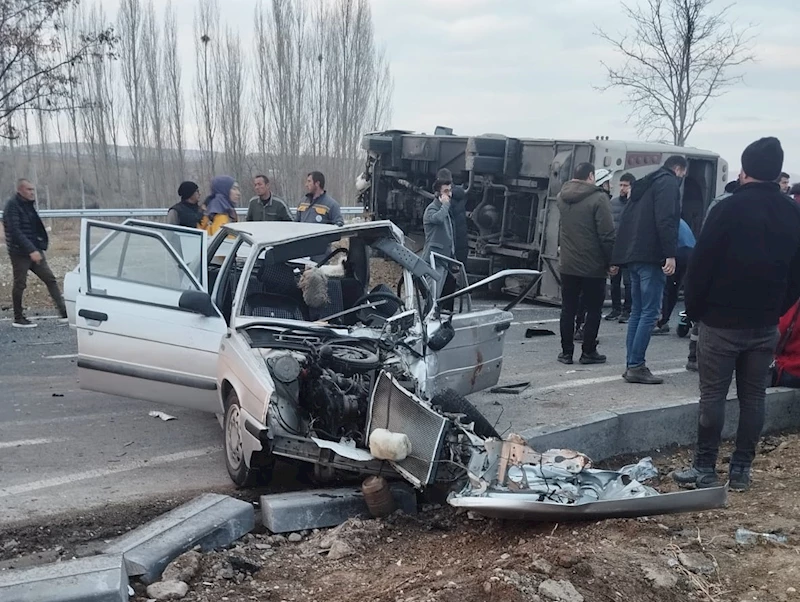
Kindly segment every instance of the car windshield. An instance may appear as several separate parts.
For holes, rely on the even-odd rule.
[[[407,294],[407,273],[402,265],[380,253],[379,247],[404,248],[391,239],[360,236],[358,232],[346,235],[328,247],[314,244],[315,240],[288,243],[261,248],[248,278],[238,315],[247,318],[270,318],[311,322],[324,321],[332,325],[349,326],[367,322],[379,323],[401,311],[414,296]]]

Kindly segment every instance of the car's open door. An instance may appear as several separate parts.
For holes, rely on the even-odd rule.
[[[449,389],[465,395],[486,389],[497,384],[502,369],[505,335],[513,319],[513,315],[510,311],[530,290],[538,281],[539,272],[525,269],[508,269],[468,286],[461,285],[461,289],[438,300],[434,309],[425,319],[425,326],[428,337],[432,337],[439,328],[452,329],[452,338],[440,349],[426,349],[428,373],[427,389],[434,393]],[[531,283],[515,301],[502,308],[473,309],[469,296],[470,292],[487,286],[495,280],[502,280],[512,276],[531,277]],[[459,262],[437,256],[434,261],[450,264]],[[453,307],[451,312],[443,309],[452,299]]]
[[[205,287],[205,235],[192,239],[193,234],[180,232],[182,249],[179,253],[169,242],[179,231],[174,229],[162,233],[158,229],[129,224],[120,225],[84,220],[81,233],[81,284],[76,300],[76,327],[78,339],[78,361],[80,385],[86,389],[160,403],[168,403],[213,412],[221,411],[216,378],[218,349],[228,326],[221,314],[212,304]],[[199,259],[200,273],[190,267],[182,257]]]

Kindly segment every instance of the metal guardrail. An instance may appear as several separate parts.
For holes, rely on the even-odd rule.
[[[103,209],[49,209],[39,210],[40,217],[45,218],[91,218],[114,217],[119,218],[142,217],[165,217],[170,209],[167,208],[107,208]],[[364,211],[362,207],[341,207],[342,214],[346,216],[356,216],[362,214]],[[248,208],[237,208],[237,213],[241,215],[246,215]],[[4,212],[0,211],[0,218],[1,220]],[[290,211],[294,214],[295,210],[290,207]]]

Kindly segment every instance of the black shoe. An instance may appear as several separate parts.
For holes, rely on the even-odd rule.
[[[38,324],[31,321],[24,317],[13,320],[12,326],[16,328],[34,328],[38,326]]]
[[[604,320],[609,321],[613,321],[619,319],[622,314],[621,310],[613,309],[611,312],[604,317]]]
[[[654,376],[646,365],[642,365],[634,368],[628,368],[622,377],[629,383],[638,384],[658,385],[663,384],[664,379],[659,377]]]
[[[729,490],[736,492],[746,492],[751,487],[751,470],[749,466],[743,466],[731,465],[729,472]]]
[[[692,360],[688,361],[686,365],[686,369],[687,371],[698,372],[698,365],[697,361],[690,361]]]
[[[656,324],[656,325],[652,333],[653,336],[665,335],[670,332],[670,327],[668,323],[662,325]]]
[[[680,485],[685,486],[693,486],[699,489],[712,487],[720,485],[717,473],[714,468],[698,467],[693,466],[682,470],[674,471],[672,475],[673,480]]]
[[[623,311],[619,318],[618,322],[622,324],[626,324],[629,322],[630,316],[630,312],[628,311]]]
[[[579,360],[579,363],[584,365],[601,364],[606,363],[607,359],[605,355],[600,354],[596,351],[588,352],[583,352]]]
[[[562,354],[559,354],[557,359],[560,363],[568,365],[572,365],[574,363],[572,354],[560,353]]]

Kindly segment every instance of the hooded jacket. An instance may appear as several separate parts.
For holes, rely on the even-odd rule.
[[[775,182],[752,182],[742,186],[710,213],[695,246],[685,282],[685,303],[688,316],[711,327],[725,329],[749,329],[776,326],[781,316],[800,298],[800,206],[784,196]]]
[[[680,206],[680,179],[670,170],[663,167],[633,184],[630,198],[622,212],[613,253],[612,264],[620,266],[635,263],[663,264],[664,260],[676,256],[679,223],[681,211]]]
[[[610,264],[615,238],[615,231],[610,202],[607,193],[586,181],[572,180],[564,184],[557,198],[557,204],[560,214],[560,272],[569,275],[593,278],[605,278]]]

